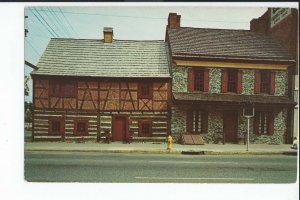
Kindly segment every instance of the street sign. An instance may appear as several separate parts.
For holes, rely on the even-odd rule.
[[[247,151],[249,151],[249,142],[250,126],[250,118],[254,117],[254,107],[253,103],[247,102],[249,103],[246,103],[243,109],[243,115],[246,119],[247,118],[248,125],[247,128],[248,126],[247,131]]]

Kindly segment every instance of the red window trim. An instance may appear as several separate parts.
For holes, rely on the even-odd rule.
[[[261,91],[261,70],[255,70],[255,76],[254,93],[257,94],[262,94]],[[274,70],[269,70],[270,74],[270,80],[269,93],[266,94],[274,95],[275,93],[275,79],[276,71]]]
[[[138,136],[141,137],[151,137],[152,135],[152,120],[150,119],[140,119],[142,120],[138,120]],[[142,132],[142,125],[144,124],[148,124],[149,126],[149,134],[147,135]]]
[[[253,124],[254,128],[254,134],[259,135],[273,135],[274,131],[274,115],[275,115],[272,111],[266,110],[260,110],[255,112],[254,120]],[[267,134],[261,133],[261,130],[259,130],[259,125],[261,122],[260,116],[262,112],[263,113],[267,116],[266,129],[267,127]]]
[[[190,92],[208,92],[209,90],[209,68],[205,68],[201,67],[202,68],[188,68],[188,86],[187,91]],[[198,90],[195,89],[195,82],[197,71],[202,71],[203,75],[203,88],[201,88]]]
[[[75,119],[74,121],[74,125],[73,134],[76,135],[88,135],[88,120],[84,119]],[[86,128],[86,130],[84,132],[80,131],[76,128],[78,128],[78,123],[84,123]]]
[[[48,129],[48,134],[55,135],[62,135],[64,132],[64,119],[62,118],[49,118],[48,121],[49,126]],[[52,131],[52,122],[56,122],[54,121],[59,122],[60,122],[60,129],[57,133],[56,131]]]
[[[153,97],[153,87],[152,83],[139,83],[138,86],[138,98],[141,99],[152,99]],[[148,87],[149,92],[148,95],[146,95],[142,94],[142,89],[144,86]]]
[[[61,97],[62,95],[62,86],[61,81],[51,80],[53,81],[48,82],[50,83],[49,88],[49,96],[54,97]],[[59,89],[59,91],[56,95],[56,93],[53,93],[53,89],[54,85],[58,85]]]
[[[208,131],[208,112],[204,110],[190,110],[187,113],[187,132],[192,133],[201,133],[201,134],[209,132]],[[202,131],[198,132],[200,131],[193,131],[193,112],[196,111],[198,114],[200,111],[201,115],[201,125],[200,130]],[[198,128],[199,130],[199,127]]]

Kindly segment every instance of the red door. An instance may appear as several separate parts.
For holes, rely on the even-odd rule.
[[[125,138],[125,136],[127,132],[127,122],[126,117],[114,117],[113,120],[113,128],[112,139],[115,141],[123,141]]]
[[[233,111],[225,111],[223,117],[223,132],[224,142],[227,143],[235,143],[237,140],[237,112]]]

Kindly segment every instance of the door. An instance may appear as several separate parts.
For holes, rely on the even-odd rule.
[[[225,111],[223,117],[223,139],[225,143],[236,143],[237,141],[237,118],[238,120],[237,116],[237,112],[235,111]]]
[[[127,118],[122,116],[117,116],[113,118],[113,128],[112,139],[115,141],[121,141],[125,140],[125,136],[127,132]]]

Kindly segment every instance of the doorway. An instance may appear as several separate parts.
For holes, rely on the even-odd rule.
[[[112,140],[115,141],[124,141],[128,131],[128,121],[126,116],[114,116],[112,122]]]
[[[236,143],[237,141],[237,128],[238,116],[236,111],[225,111],[223,115],[223,142],[226,143]]]

